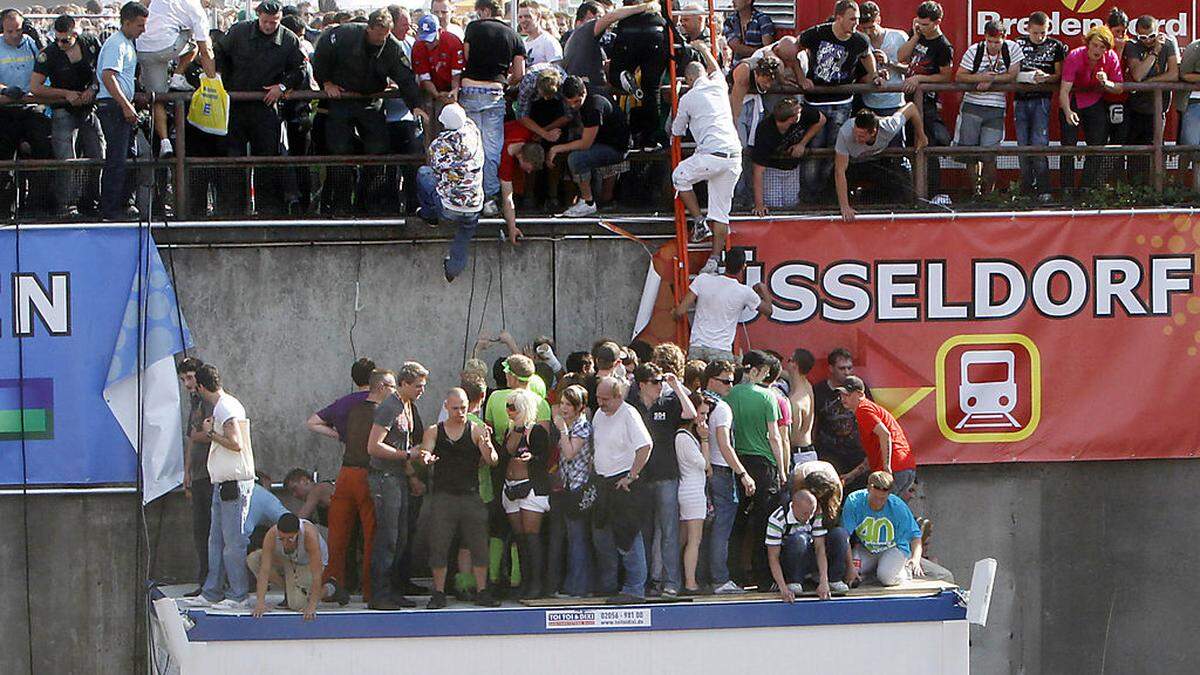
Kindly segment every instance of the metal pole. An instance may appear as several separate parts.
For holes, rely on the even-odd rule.
[[[1154,151],[1153,184],[1156,195],[1162,196],[1165,168],[1165,160],[1163,148],[1165,117],[1162,106],[1163,95],[1162,90],[1156,88],[1153,92],[1153,103],[1156,113],[1153,140]]]
[[[176,100],[175,105],[175,128],[176,132],[174,178],[174,213],[176,219],[185,217],[187,212],[187,196],[186,139],[186,103],[182,100]]]
[[[914,188],[917,198],[924,200],[929,198],[926,150],[922,148],[918,148],[915,153],[913,171]],[[924,104],[924,91],[918,84],[914,97],[914,102],[919,118],[924,122],[923,108]]]
[[[688,239],[685,207],[676,193],[673,204],[674,214],[676,252],[674,271],[673,296],[676,305],[682,302],[688,282]],[[668,27],[667,37],[668,45],[668,71],[670,82],[672,120],[677,114],[679,97],[674,42]],[[681,157],[681,138],[672,134],[670,154],[672,173],[678,165]],[[676,341],[680,346],[687,345],[688,331],[686,316],[676,322]],[[671,2],[663,3],[667,21],[673,24],[671,9]],[[655,82],[648,87],[654,89],[654,95],[660,95]]]

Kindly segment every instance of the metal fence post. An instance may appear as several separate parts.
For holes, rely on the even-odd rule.
[[[1164,134],[1165,116],[1162,111],[1163,91],[1156,88],[1153,92],[1153,104],[1156,112],[1153,137],[1154,153],[1153,183],[1155,194],[1161,197],[1164,185],[1165,161],[1163,144]]]
[[[925,200],[929,198],[927,161],[925,148],[917,148],[915,154],[913,172],[915,193],[918,199]],[[924,104],[924,93],[922,87],[918,85],[913,99],[919,118],[924,122],[923,108]]]
[[[174,147],[175,152],[174,181],[174,214],[176,219],[186,218],[188,208],[186,153],[186,118],[187,106],[184,98],[180,98],[175,101],[175,119],[176,141]]]

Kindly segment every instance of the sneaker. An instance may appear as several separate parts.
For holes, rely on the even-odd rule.
[[[847,594],[849,590],[848,585],[843,581],[839,580],[828,583],[831,595],[835,596],[839,596]]]
[[[594,202],[590,204],[585,201],[581,200],[563,212],[562,216],[567,217],[585,217],[593,215],[597,213],[597,208]]]
[[[614,605],[639,604],[645,602],[645,598],[624,593],[620,593],[605,600],[607,605]]]
[[[718,262],[716,257],[710,257],[699,271],[698,274],[718,274]]]
[[[239,601],[228,598],[212,605],[213,610],[214,609],[233,611],[242,611],[251,609],[250,603],[248,599]]]
[[[197,587],[197,588],[183,595],[182,597],[187,598],[195,598],[200,596],[202,592],[202,587]]]
[[[803,594],[804,590],[803,584],[794,582],[787,584],[788,589],[797,595]]]
[[[330,601],[336,603],[340,606],[347,606],[350,600],[350,595],[348,590],[340,584],[335,586],[335,591],[330,597]]]
[[[556,592],[551,596],[555,599],[571,599],[575,597],[568,593],[562,592]]]
[[[500,601],[493,596],[490,589],[485,589],[478,592],[476,596],[475,602],[476,606],[492,608],[501,606]]]
[[[435,228],[439,225],[439,218],[433,215],[429,210],[422,207],[419,207],[416,212],[416,216],[425,222],[428,227]]]
[[[1044,204],[1047,204],[1053,201],[1053,196],[1049,193],[1043,193],[1038,196],[1038,201]]]
[[[184,605],[190,607],[207,607],[214,606],[214,602],[207,599],[202,595],[195,595],[197,596],[186,597],[179,601]]]
[[[679,597],[679,593],[678,590],[672,587],[664,588],[661,594],[664,598],[674,599]]]
[[[174,156],[173,147],[169,139],[162,139],[160,142],[160,158],[169,158]]]
[[[691,220],[691,232],[690,239],[692,243],[699,243],[711,237],[712,233],[711,227],[707,223],[706,219],[700,218]]]
[[[952,205],[952,201],[949,195],[942,193],[934,196],[930,201],[932,204],[940,206],[947,206],[947,207]]]
[[[717,595],[738,594],[746,593],[746,591],[731,579],[720,586],[714,589],[713,593]]]
[[[432,593],[429,601],[426,606],[427,609],[433,610],[445,608],[447,605],[447,599],[444,592],[435,590]]]
[[[639,87],[633,74],[628,71],[622,71],[619,77],[621,88],[637,100],[641,101],[644,97],[644,93]]]
[[[444,276],[445,280],[449,283],[454,281],[455,276],[450,273],[448,267],[450,260],[449,256],[445,256],[443,260],[442,267],[443,265]]]
[[[173,91],[190,91],[194,89],[187,80],[181,73],[175,73],[170,78],[168,82],[168,88]]]

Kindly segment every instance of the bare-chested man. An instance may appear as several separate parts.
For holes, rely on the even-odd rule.
[[[814,406],[813,387],[807,376],[814,364],[814,357],[807,349],[797,348],[787,363],[787,374],[789,382],[789,400],[792,410],[791,445],[791,468],[801,463],[818,459],[812,437],[815,415]]]

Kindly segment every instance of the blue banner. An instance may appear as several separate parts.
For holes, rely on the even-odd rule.
[[[118,402],[104,399],[106,387],[138,376],[138,352],[141,345],[143,367],[169,357],[191,341],[177,306],[174,291],[148,230],[131,226],[64,227],[60,226],[23,226],[0,229],[0,271],[6,272],[0,280],[0,485],[39,485],[128,484],[136,481],[137,462],[131,437],[137,438],[137,425],[123,430],[113,412]]]

